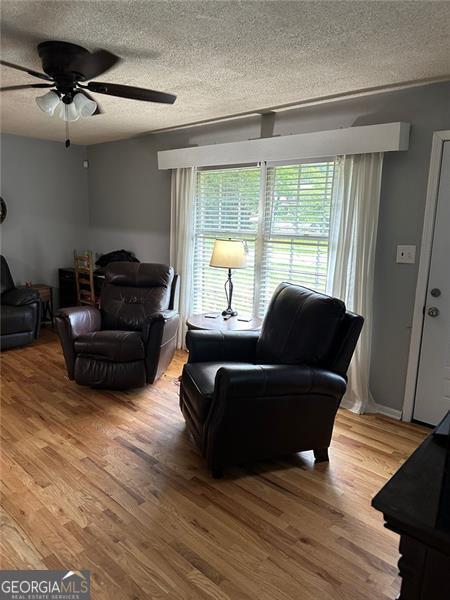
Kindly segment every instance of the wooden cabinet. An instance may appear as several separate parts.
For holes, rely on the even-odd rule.
[[[371,505],[383,513],[386,527],[400,535],[400,544],[399,549],[401,556],[398,564],[402,582],[399,600],[448,600],[450,596],[450,453],[449,438],[442,444],[438,444],[431,433],[412,455],[374,498]],[[450,420],[450,411],[445,419]]]

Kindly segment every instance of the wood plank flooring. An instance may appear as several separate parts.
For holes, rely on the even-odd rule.
[[[428,433],[426,429],[374,415],[358,416],[340,409],[328,464],[314,464],[312,453],[303,453],[286,460],[254,465],[251,470],[232,469],[223,480],[212,480],[187,434],[178,406],[178,378],[185,356],[180,352],[161,381],[142,390],[123,393],[90,390],[67,380],[58,339],[45,328],[40,340],[32,346],[2,353],[1,476],[2,509],[1,562],[2,569],[32,568],[91,569],[92,600],[205,600],[383,600],[394,598],[399,590],[397,537],[383,528],[382,516],[370,507],[370,499]]]

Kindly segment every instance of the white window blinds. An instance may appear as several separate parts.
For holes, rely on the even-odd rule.
[[[233,271],[234,292],[233,305],[240,313],[263,315],[274,289],[282,281],[288,281],[324,291],[327,277],[328,244],[334,165],[334,161],[318,162],[262,168],[257,167],[235,168],[198,171],[195,204],[195,240],[193,274],[194,291],[193,306],[196,313],[222,310],[225,306],[224,283],[227,275],[226,270],[208,267],[215,238],[243,239],[246,243],[248,251],[248,268]]]
[[[263,228],[262,255],[260,270],[261,278],[259,297],[257,306],[259,314],[263,314],[277,285],[282,281],[287,281],[300,284],[318,291],[325,291],[327,277],[328,245],[334,162],[325,162],[274,167],[267,168],[265,207]]]
[[[222,310],[226,307],[224,285],[227,275],[226,269],[208,267],[215,238],[229,238],[245,240],[248,249],[247,268],[233,271],[234,289],[233,304],[237,306],[239,311],[251,315],[253,311],[254,265],[255,245],[258,220],[258,208],[260,192],[260,169],[256,167],[245,168],[198,171],[195,204],[195,235],[193,288],[194,292],[193,304],[195,313]]]

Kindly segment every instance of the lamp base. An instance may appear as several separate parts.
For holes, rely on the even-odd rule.
[[[228,304],[227,308],[222,312],[222,316],[227,317],[233,317],[237,315],[237,311],[233,310],[232,307],[233,285],[231,275],[231,270],[229,267],[228,272],[228,276],[227,280],[224,285],[226,297]]]

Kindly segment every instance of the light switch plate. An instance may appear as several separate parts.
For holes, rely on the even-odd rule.
[[[397,249],[396,262],[398,263],[415,264],[416,246],[414,245],[397,245]]]

